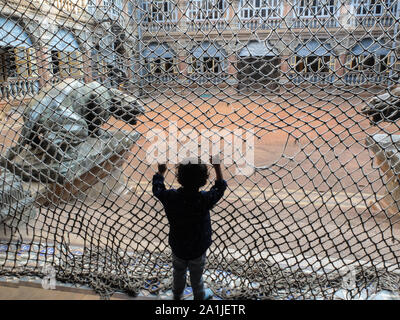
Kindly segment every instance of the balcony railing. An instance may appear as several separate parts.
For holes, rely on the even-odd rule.
[[[279,84],[277,83],[288,84],[292,83],[296,84],[309,83],[307,84],[330,85],[337,81],[339,81],[348,85],[369,85],[373,84],[386,85],[390,84],[390,80],[387,74],[383,74],[381,75],[374,73],[352,72],[344,75],[343,78],[336,78],[335,74],[329,73],[311,73],[297,74],[289,74],[280,78],[272,79],[270,83],[266,84],[265,87]],[[229,78],[227,74],[201,74],[197,73],[195,74],[191,74],[185,79],[179,79],[177,75],[147,75],[142,77],[142,85],[165,84],[171,85],[172,83],[179,84],[183,84],[183,83],[200,85],[209,83],[217,85],[217,84],[230,82],[228,84],[241,83],[246,87],[245,83],[234,79]],[[260,86],[264,86],[261,83]]]
[[[268,19],[259,19],[243,20],[239,22],[239,28],[241,29],[256,30],[264,30],[280,28],[281,27],[282,19],[280,18],[272,18]]]
[[[222,31],[228,28],[228,22],[225,20],[194,20],[196,21],[192,21],[188,22],[188,27],[189,31],[197,31],[201,30],[202,31],[211,31],[215,30]]]
[[[50,4],[65,12],[67,12],[77,14],[81,14],[86,5],[86,0],[74,0],[76,1],[68,0],[47,0]]]
[[[227,21],[223,20],[216,21],[210,20],[189,21],[186,23],[188,31],[194,32],[199,31],[211,31],[215,30],[222,31],[226,30],[231,25],[240,30],[267,30],[285,28],[286,26],[281,18],[271,18],[267,19],[257,19],[241,20],[237,23],[231,24]],[[293,18],[288,20],[288,27],[298,29],[308,28],[312,29],[327,28],[340,28],[338,17],[328,17],[306,18],[300,17],[302,18]],[[395,23],[395,19],[391,16],[383,16],[379,17],[375,16],[358,16],[350,19],[340,19],[341,23],[345,23],[346,25],[356,27],[361,25],[365,27],[392,27]],[[142,26],[145,32],[171,32],[178,31],[178,22],[153,22],[149,23],[143,22]]]
[[[390,83],[389,75],[385,73],[381,74],[380,74],[373,72],[350,72],[346,74],[345,73],[344,79],[345,83],[349,85],[353,85],[374,84],[382,84],[386,85]]]
[[[151,32],[156,32],[160,31],[169,32],[177,31],[178,23],[179,22],[170,21],[166,21],[168,22],[144,22],[142,25],[144,31]]]
[[[219,84],[226,81],[228,77],[228,74],[224,73],[214,74],[216,73],[194,73],[190,75],[189,76],[188,82],[190,83],[203,84],[208,83],[215,84]]]
[[[393,17],[394,16],[387,15],[383,15],[385,16],[357,16],[351,20],[353,25],[355,26],[359,26],[361,25],[367,27],[377,27],[381,26],[388,27],[393,26],[395,21]]]
[[[13,99],[24,98],[28,96],[32,96],[38,93],[39,89],[39,82],[37,78],[33,78],[31,79],[10,79],[5,82],[0,82],[0,99],[8,99],[6,100]]]
[[[143,77],[145,84],[151,84],[155,83],[156,84],[173,82],[178,80],[178,76],[174,74],[161,74],[159,75],[147,75]]]
[[[297,17],[293,18],[291,22],[289,22],[289,27],[294,28],[308,28],[317,29],[322,27],[327,28],[334,28],[338,27],[338,21],[337,17],[333,16],[328,16],[330,17]]]
[[[118,21],[118,22],[121,26],[125,26],[126,25],[126,21],[124,16],[123,15],[123,10],[115,6],[110,4],[111,5],[100,5],[102,6],[88,5],[86,7],[86,12],[91,16],[93,16],[96,20],[100,21],[104,21],[108,19],[112,20],[113,21]]]
[[[292,82],[296,84],[307,83],[327,84],[331,84],[333,83],[335,79],[335,75],[331,73],[319,72],[321,73],[311,72],[306,72],[308,73],[296,74],[290,74],[289,77],[289,83]]]

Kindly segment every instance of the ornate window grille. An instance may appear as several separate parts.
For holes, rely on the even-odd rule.
[[[337,4],[335,0],[298,0],[294,7],[295,13],[297,17],[313,18],[316,17],[329,17],[335,14],[335,12],[337,9]]]
[[[192,20],[213,20],[224,19],[226,15],[227,3],[225,0],[191,0],[188,4],[188,17]]]
[[[78,77],[82,76],[82,57],[81,53],[77,50],[70,52],[65,52],[54,50],[51,53],[52,74],[57,77],[66,78],[71,76],[74,77]]]
[[[119,18],[123,10],[123,4],[122,0],[102,0],[102,2],[99,8],[104,12],[108,14],[111,18],[115,19]]]
[[[241,0],[240,5],[240,19],[252,19],[259,18],[263,19],[270,18],[278,18],[282,17],[283,7],[283,2],[280,0]]]
[[[394,13],[396,9],[396,1],[392,0],[352,0],[352,4],[355,10],[354,10],[356,15],[359,16],[364,16],[369,15],[380,16],[390,11]]]
[[[15,48],[9,47],[2,47],[0,54],[0,81],[7,81],[8,78],[19,77],[38,77],[37,70],[36,52],[34,48],[16,47]]]
[[[173,22],[177,21],[177,13],[176,4],[172,1],[155,0],[157,1],[144,1],[142,4],[144,14],[143,21],[145,23],[152,23],[156,22],[158,23]]]

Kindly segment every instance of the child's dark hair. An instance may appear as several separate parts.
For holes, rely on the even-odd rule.
[[[198,162],[189,160],[189,161],[179,164],[177,168],[177,179],[180,184],[185,188],[191,190],[198,189],[206,184],[209,176],[208,170],[206,165]]]

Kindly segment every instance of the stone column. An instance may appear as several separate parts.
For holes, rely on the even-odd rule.
[[[126,56],[127,66],[128,66],[126,70],[127,80],[126,89],[129,90],[130,90],[130,85],[132,82],[135,76],[132,69],[132,66],[134,62],[134,43],[132,43],[130,38],[128,38],[127,43],[127,49]]]
[[[290,10],[293,8],[293,4],[290,2],[292,1],[283,1],[283,10],[282,14],[283,20],[282,18],[282,23],[286,29],[286,25],[290,26],[292,23],[293,17],[291,12],[290,14]]]
[[[281,39],[277,44],[278,51],[281,53],[280,58],[281,58],[280,71],[281,72],[280,81],[281,84],[285,84],[289,81],[290,77],[289,76],[290,72],[294,72],[291,69],[289,62],[296,54],[295,49],[298,45],[300,43],[298,40],[294,40],[293,35],[289,35],[284,38]]]
[[[341,77],[346,73],[345,63],[346,63],[347,54],[345,52],[341,52],[337,58],[336,57],[335,67],[336,76]]]
[[[184,15],[186,11],[187,1],[185,0],[178,0],[174,3],[176,3],[177,9],[177,21],[176,23],[178,28],[182,30],[183,30],[186,28],[187,18],[182,15]]]
[[[36,35],[38,39],[37,47],[39,48],[38,55],[38,63],[39,81],[40,85],[49,85],[53,76],[52,72],[51,57],[51,48],[49,48],[49,44],[51,39],[53,35],[57,30],[56,26],[54,25],[41,24],[36,30]]]
[[[79,49],[81,53],[81,69],[83,73],[83,78],[85,83],[93,81],[92,75],[91,54],[91,48],[93,48],[95,44],[93,40],[92,33],[88,30],[83,31],[78,29],[73,33],[77,40],[79,44]]]
[[[37,70],[38,76],[38,80],[40,88],[48,84],[52,76],[51,71],[51,52],[47,45],[51,39],[52,33],[52,26],[42,25],[45,21],[39,19],[30,21],[25,26],[26,30],[31,34],[34,39],[33,47],[34,46],[36,53]]]
[[[86,51],[82,52],[82,66],[83,76],[85,83],[91,82],[93,80],[92,77],[91,61],[90,56],[91,52],[88,50],[84,50]]]
[[[190,42],[182,40],[183,41],[178,41],[176,44],[175,50],[177,57],[177,62],[176,60],[178,71],[178,77],[180,81],[185,81],[189,73],[188,73],[190,54],[191,45]]]
[[[290,66],[289,62],[292,57],[296,54],[294,48],[297,47],[298,43],[293,43],[293,39],[281,39],[281,41],[277,43],[278,51],[281,52],[281,72],[283,76],[284,76],[290,72]],[[287,45],[291,43],[290,47]]]
[[[236,84],[237,82],[237,72],[238,74],[237,65],[237,53],[235,52],[231,52],[228,57],[228,65],[227,67],[228,81],[230,81]]]
[[[51,67],[50,61],[51,59],[51,52],[46,48],[48,47],[40,46],[37,51],[38,74],[40,88],[46,85],[50,80],[52,76],[50,69]]]
[[[227,53],[226,51],[227,57],[227,64],[225,72],[226,72],[227,76],[226,84],[229,88],[227,92],[228,95],[231,94],[236,94],[237,90],[238,82],[238,71],[237,67],[238,61],[238,53],[242,44],[240,43],[232,43],[232,42],[226,47]],[[232,89],[232,93],[231,92]]]
[[[280,69],[282,74],[286,74],[290,71],[290,67],[289,62],[288,62],[291,57],[292,56],[285,55],[281,55],[281,65]]]
[[[231,3],[231,7],[229,9],[229,17],[227,18],[229,23],[230,23],[230,28],[233,30],[239,30],[240,28],[240,14],[239,10],[240,4],[240,0],[236,0]],[[236,15],[235,13],[236,11]]]
[[[177,58],[178,67],[178,71],[180,75],[181,74],[185,76],[188,75],[188,66],[187,59],[188,57],[186,53],[181,51]]]

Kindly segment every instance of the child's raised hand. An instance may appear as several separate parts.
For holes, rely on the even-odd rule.
[[[166,164],[158,164],[158,173],[161,173],[159,174],[164,175],[167,169],[167,168]]]
[[[221,162],[220,157],[219,155],[211,155],[210,158],[210,162],[213,166],[218,165],[220,165]]]
[[[223,180],[223,176],[221,168],[221,160],[219,155],[214,155],[210,156],[210,161],[214,168],[216,175],[216,179],[219,180]]]

